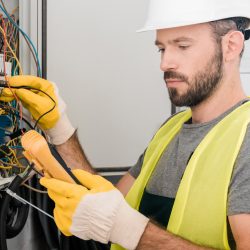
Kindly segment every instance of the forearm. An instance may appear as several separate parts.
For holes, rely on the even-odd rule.
[[[167,250],[175,250],[179,249],[192,250],[202,250],[211,249],[194,244],[175,235],[174,235],[167,231],[157,226],[150,222],[149,222],[142,236],[136,249],[139,250],[145,250],[149,249],[162,250],[162,249]]]
[[[78,139],[77,132],[76,130],[73,135],[64,143],[56,146],[57,150],[62,157],[70,168],[73,169],[83,169],[91,173],[95,173],[95,171],[92,167],[85,154]]]

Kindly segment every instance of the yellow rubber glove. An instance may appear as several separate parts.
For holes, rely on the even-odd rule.
[[[108,181],[100,176],[91,174],[82,170],[73,170],[74,174],[85,187],[80,185],[67,183],[53,178],[49,179],[45,177],[41,178],[40,182],[43,186],[47,187],[50,198],[54,200],[55,204],[54,215],[55,221],[59,229],[67,236],[74,235],[82,239],[87,240],[92,239],[104,243],[112,242],[120,245],[127,249],[135,249],[142,235],[149,220],[137,211],[131,208],[126,202],[122,194]]]
[[[44,79],[33,76],[27,75],[25,76],[14,76],[8,78],[9,85],[13,87],[20,87],[25,86],[32,89],[18,88],[20,89],[12,88],[12,92],[9,88],[4,88],[0,96],[0,101],[8,102],[14,99],[13,91],[21,101],[23,105],[32,115],[33,119],[38,120],[44,113],[49,112],[39,120],[39,125],[47,134],[50,138],[52,143],[58,145],[63,143],[73,134],[75,130],[68,119],[65,111],[66,109],[66,105],[60,97],[56,85]]]
[[[30,90],[22,88],[18,89],[13,88],[12,91],[7,88],[4,89],[0,97],[0,101],[8,101],[13,100],[14,96],[13,95],[13,91],[17,96],[21,101],[22,101],[23,105],[31,114],[34,119],[37,120],[44,114],[50,110],[55,106],[55,108],[39,120],[39,125],[44,129],[49,129],[55,126],[56,123],[59,119],[58,100],[55,94],[54,88],[52,84],[48,81],[34,76],[16,76],[8,78],[8,80],[11,87],[16,87],[25,86],[35,88]],[[47,96],[48,94],[54,101],[54,102]],[[42,90],[43,92],[38,91]],[[45,92],[46,94],[42,93]]]

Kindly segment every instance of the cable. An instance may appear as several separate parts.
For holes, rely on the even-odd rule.
[[[41,91],[42,92],[48,96],[53,102],[54,104],[52,108],[43,114],[37,119],[35,124],[34,127],[35,128],[36,128],[39,122],[42,118],[53,110],[54,110],[55,106],[56,108],[56,103],[54,99],[45,92]]]
[[[22,89],[20,88],[31,90],[35,90],[41,92],[47,96],[53,103],[53,107],[49,110],[40,116],[36,121],[35,126],[34,124],[34,128],[35,130],[39,122],[42,118],[53,110],[56,106],[56,101],[48,94],[44,91],[40,89],[35,88],[28,86],[19,86],[17,87],[11,87],[14,88]]]
[[[19,7],[20,6],[16,6],[12,11],[11,15],[15,15],[13,14],[18,11]],[[4,5],[2,0],[1,1],[2,5]],[[6,8],[5,9],[6,11]]]
[[[29,206],[16,202],[17,201],[14,202],[12,197],[6,193],[3,193],[2,195],[0,215],[0,250],[7,250],[7,247],[6,238],[11,238],[17,236],[23,228],[26,222],[28,215],[29,210]],[[11,183],[8,188],[13,192],[17,192],[17,190],[21,192],[20,185],[23,180],[18,174],[13,181]],[[28,192],[22,194],[25,195],[26,200],[31,198]],[[16,221],[15,218],[19,218]]]
[[[44,177],[44,176],[41,172],[37,171],[35,167],[33,166],[36,164],[32,163],[30,164],[28,160],[25,158],[24,159],[27,163],[27,164],[33,171],[39,175],[39,176]]]
[[[21,33],[27,44],[29,48],[29,50],[30,50],[35,63],[36,64],[37,72],[39,71],[39,66],[37,61],[36,56],[34,53],[33,49],[32,49],[31,45],[26,37],[23,33]],[[2,0],[0,0],[1,3],[6,12],[8,12]],[[13,9],[12,14],[14,11]],[[13,20],[14,22],[16,21],[14,20]]]
[[[0,164],[0,169],[12,169],[12,166],[1,166]]]
[[[13,55],[13,56],[15,59],[18,65],[20,70],[20,74],[23,75],[22,67],[21,66],[19,60],[18,60],[16,55],[10,46],[10,45],[7,40],[6,35],[6,34],[1,26],[0,27],[0,31],[3,35],[6,43],[8,47]]]
[[[53,107],[49,110],[40,116],[36,121],[34,126],[34,130],[36,128],[39,122],[42,118],[53,110],[56,106],[56,101],[48,94],[44,91],[40,89],[35,88],[28,86],[11,86],[11,88],[17,89],[21,89],[21,88],[29,90],[35,90],[40,92],[46,95],[53,103]],[[0,87],[6,88],[6,84],[4,84],[0,83]]]
[[[13,164],[6,162],[5,162],[1,160],[0,159],[0,164],[1,164],[6,166],[1,166],[2,168],[7,169],[11,168],[12,170],[13,167],[17,167],[20,168],[20,167],[24,169],[27,167],[23,166],[20,165],[19,167],[17,164]]]
[[[46,191],[40,190],[30,186],[30,185],[23,183],[22,186],[24,186],[29,189],[35,192],[43,194],[48,194],[48,192]]]
[[[8,19],[6,19],[2,18],[3,26],[5,26],[6,36],[8,39],[10,45],[13,45],[13,49],[15,52],[16,54],[17,50],[17,43],[16,41],[18,40],[16,34],[17,29],[12,25]],[[8,59],[7,60],[8,62]]]
[[[11,129],[11,133],[4,132],[1,137],[8,136],[10,139],[6,145],[10,153],[9,155],[3,156],[1,158],[1,174],[4,173],[6,177],[15,175],[19,172],[20,174],[25,167],[21,165],[17,157],[18,150],[17,146],[21,142],[15,139],[20,136],[20,132],[19,125],[19,117],[22,123],[22,106],[19,101],[14,92],[12,92],[17,102],[8,103],[13,105],[17,107],[19,106],[20,110],[18,112],[14,107],[8,106],[10,107],[5,106],[3,110],[8,111],[6,115],[3,116],[10,117],[12,122]],[[6,75],[6,66],[5,61],[12,61],[12,73],[10,74],[16,73],[17,67],[22,75],[22,68],[19,61],[17,56],[18,50],[18,30],[11,23],[9,19],[4,19],[1,14],[2,26],[0,30],[3,36],[3,52],[4,58],[3,63],[4,69],[4,73],[5,80],[7,80]],[[28,123],[28,122],[25,118],[25,122]],[[7,139],[4,138],[3,141]],[[4,154],[4,152],[1,153]]]
[[[13,55],[16,60],[16,61],[19,66],[19,68],[22,75],[22,69],[18,59],[17,59],[16,55],[11,48],[7,40],[6,35],[6,31],[4,19],[3,19],[1,15],[2,25],[3,23],[3,29],[0,25],[0,30],[4,37],[4,55],[3,59],[4,73],[5,81],[6,81],[9,88],[17,102],[18,105],[20,109],[20,119],[22,122],[22,106],[18,98],[12,90],[11,90],[9,85],[8,84],[6,71],[6,67],[5,63],[6,59],[6,43]]]
[[[17,35],[18,34],[17,29],[22,34],[31,52],[37,67],[37,72],[38,76],[41,76],[41,72],[38,54],[33,44],[25,32],[20,28],[18,24],[15,20],[15,17],[10,15],[6,9],[2,0],[0,0],[2,5],[0,5],[0,9],[4,12],[10,22],[5,22],[7,27],[5,33],[6,45],[8,41],[8,48],[5,52],[6,60],[12,62],[12,75],[17,73],[19,68],[17,57],[13,56],[18,54],[18,50]],[[22,112],[17,110],[16,108],[11,107],[11,108],[6,105],[0,103],[0,107],[3,106],[5,111],[6,109],[12,116],[14,129],[12,131],[14,132],[9,135],[17,134],[18,136],[19,124],[18,118],[22,118]],[[16,157],[15,152],[10,150],[13,155],[7,156],[5,158],[0,158],[0,160],[7,161],[3,163],[6,165],[9,163],[13,166],[8,170],[1,171],[0,173],[5,174],[6,177],[13,174],[17,169],[12,169],[12,167],[16,167],[14,163],[18,162],[21,159]],[[28,86],[24,87],[24,89],[39,91],[48,97],[53,103],[52,108],[43,114],[38,117],[33,128],[35,129],[42,118],[56,107],[56,103],[54,99],[50,95],[43,91],[39,89],[32,88]],[[9,141],[9,145],[10,149],[17,149],[21,146],[18,146],[19,141],[15,139]],[[29,186],[25,184],[25,187],[31,188],[34,191],[38,191]],[[0,236],[5,238],[4,233]],[[57,230],[55,226],[55,233],[57,233]],[[17,215],[16,218],[19,219],[19,215]],[[30,124],[29,127],[33,127]],[[20,165],[18,165],[18,166],[20,170]],[[9,24],[12,23],[12,25]]]
[[[38,70],[38,76],[42,77],[41,76],[41,71],[39,59],[37,51],[34,45],[28,35],[18,26],[10,16],[6,10],[4,9],[2,5],[0,5],[0,8],[4,13],[13,25],[20,31],[23,36],[25,36],[31,45],[35,54],[36,58],[37,58]]]
[[[0,108],[2,108],[6,110],[8,111],[6,112],[9,112],[13,115],[18,117],[19,119],[20,117],[20,116],[18,112],[19,112],[18,110],[11,106],[5,105],[4,104],[0,102]],[[34,127],[27,121],[29,120],[26,120],[23,116],[22,120],[28,125],[30,129],[34,129]]]

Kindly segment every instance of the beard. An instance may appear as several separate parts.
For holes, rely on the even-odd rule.
[[[203,70],[198,71],[189,81],[188,77],[180,73],[172,71],[168,71],[164,72],[164,78],[167,84],[167,79],[178,79],[186,83],[188,86],[186,93],[179,95],[177,88],[168,88],[169,95],[171,102],[175,105],[179,107],[185,106],[192,107],[196,106],[211,96],[214,92],[218,86],[223,75],[223,58],[221,46],[217,45],[217,49],[215,50],[215,54],[210,58]]]

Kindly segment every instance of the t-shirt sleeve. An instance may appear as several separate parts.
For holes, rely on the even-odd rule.
[[[247,131],[239,153],[237,158],[235,164],[229,188],[228,201],[227,215],[232,215],[244,213],[250,213],[250,125],[248,125]]]
[[[141,171],[142,166],[143,164],[144,154],[145,153],[141,154],[138,160],[135,165],[130,168],[129,171],[130,175],[134,177],[136,179],[139,175]]]

